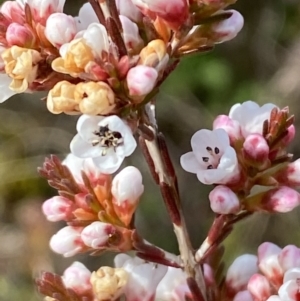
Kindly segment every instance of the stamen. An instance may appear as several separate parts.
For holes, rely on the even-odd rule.
[[[213,155],[213,151],[211,147],[207,146],[206,149],[210,155]]]
[[[207,157],[202,157],[203,162],[208,162],[209,160],[209,158]]]
[[[213,169],[213,166],[212,165],[208,165],[207,168],[208,169]]]
[[[215,150],[215,154],[219,154],[220,151],[219,148],[215,147],[214,152]]]

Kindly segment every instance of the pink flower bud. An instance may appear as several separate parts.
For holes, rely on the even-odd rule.
[[[270,298],[271,292],[270,284],[269,282],[265,276],[258,274],[254,274],[249,280],[247,288],[250,292],[255,301],[265,301],[269,296]]]
[[[241,129],[240,126],[239,122],[230,118],[226,115],[220,115],[214,120],[213,125],[213,129],[223,128],[228,134],[230,139],[231,144],[232,144],[236,141],[241,139],[242,137]]]
[[[54,222],[64,220],[68,220],[71,216],[72,218],[72,212],[74,208],[74,203],[68,199],[60,196],[55,196],[45,201],[42,206],[42,210],[44,214],[48,220]]]
[[[54,46],[58,48],[59,48],[64,44],[69,42],[73,39],[77,32],[76,22],[72,16],[69,16],[63,13],[54,13],[48,18],[46,23],[45,34],[50,43]]]
[[[158,16],[168,22],[171,27],[176,30],[181,25],[182,25],[188,16],[188,5],[186,0],[174,0],[170,1],[162,0],[132,0],[133,4],[134,4],[146,15],[153,19],[154,19]]]
[[[277,295],[273,295],[269,297],[266,301],[284,301]]]
[[[248,254],[244,254],[244,255],[237,257],[228,269],[226,277],[226,284],[229,296],[234,296],[238,292],[247,288],[248,282],[252,275],[258,272],[257,261],[257,257],[253,255]]]
[[[251,294],[248,290],[243,290],[245,291],[241,291],[236,294],[233,300],[234,301],[254,301],[254,300]]]
[[[139,29],[137,25],[128,18],[124,16],[120,15],[120,20],[122,25],[123,31],[123,36],[126,47],[128,51],[135,51],[140,50],[143,45],[143,41],[140,36],[139,33]]]
[[[288,186],[295,187],[296,187],[300,186],[300,159],[297,159],[296,161],[289,164],[283,169],[279,170],[274,176],[274,177],[280,184],[284,184]]]
[[[70,257],[76,254],[81,252],[84,248],[84,244],[82,240],[80,235],[83,228],[81,227],[77,227],[67,226],[58,231],[55,235],[54,234],[50,240],[50,246],[53,251],[59,254],[61,254],[65,257]]]
[[[293,245],[289,245],[285,247],[284,247],[280,253],[278,257],[278,260],[283,271],[284,272],[292,268],[300,268],[300,249]]]
[[[62,278],[64,283],[67,288],[69,288],[73,289],[76,293],[81,295],[89,291],[92,287],[90,281],[91,273],[82,263],[78,262],[74,262],[73,264],[64,271]]]
[[[51,14],[58,12],[62,12],[65,1],[66,0],[27,0],[28,5],[30,6],[33,18],[36,22],[40,23],[45,26],[46,21]]]
[[[292,268],[285,273],[284,276],[283,284],[281,286],[278,291],[278,294],[282,301],[295,301],[299,300],[300,296],[299,288],[300,270],[299,268]]]
[[[119,173],[115,176],[112,182],[112,186],[111,191],[113,195],[113,205],[116,212],[119,218],[124,222],[126,226],[130,223],[132,216],[135,211],[139,201],[140,197],[144,191],[144,187],[142,183],[142,176],[139,170],[132,166],[130,166],[125,168]]]
[[[246,160],[255,166],[264,168],[268,163],[269,149],[269,147],[266,140],[259,134],[251,134],[246,137],[246,138],[243,145],[243,152],[245,160]]]
[[[220,43],[228,41],[236,37],[236,36],[242,28],[244,24],[244,20],[242,15],[238,12],[234,10],[229,10],[225,11],[228,12],[232,13],[231,17],[225,20],[221,21],[216,24],[214,24],[212,28],[213,34],[213,39],[215,43]]]
[[[211,266],[205,263],[203,265],[203,273],[205,282],[207,287],[215,285],[215,282],[214,271]]]
[[[155,86],[158,75],[158,72],[154,68],[142,65],[137,66],[130,69],[127,75],[127,83],[129,90],[129,94],[132,96],[142,96],[146,95],[152,91]]]
[[[142,19],[142,14],[138,8],[133,4],[131,0],[116,0],[116,4],[120,15],[125,16],[133,21],[137,23],[141,21]]]
[[[210,192],[209,197],[211,209],[216,213],[221,214],[227,214],[236,213],[238,212],[240,208],[240,204],[239,200],[237,196],[231,189],[226,186],[222,185],[218,185]]]
[[[274,244],[272,243],[266,242],[262,244],[261,244],[258,249],[258,264],[260,271],[262,271],[264,275],[268,278],[270,282],[277,286],[281,284],[282,282],[283,272],[279,262],[278,257],[281,252],[281,248]]]
[[[287,145],[294,139],[296,130],[294,125],[292,125],[288,127],[287,131],[288,131],[286,135],[283,139],[282,142],[285,146]]]
[[[29,28],[24,26],[17,23],[11,23],[8,27],[6,33],[6,39],[10,47],[11,46],[15,45],[17,46],[29,48],[33,45],[34,45],[36,39],[33,33]]]
[[[112,225],[107,223],[99,222],[94,222],[88,226],[84,228],[81,234],[81,237],[84,243],[89,247],[96,249],[100,249],[104,247],[105,247],[112,235],[116,233],[116,228]]]
[[[25,14],[24,16],[24,11],[17,1],[5,1],[1,6],[0,11],[10,22],[14,22],[20,24],[24,24],[24,20]]]
[[[283,213],[292,211],[295,208],[300,205],[300,197],[299,193],[295,190],[291,188],[285,186],[281,186],[281,187],[273,189],[269,191],[263,196],[261,204],[261,208],[270,212],[278,212]]]

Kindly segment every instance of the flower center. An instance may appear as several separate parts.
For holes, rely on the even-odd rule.
[[[94,135],[98,137],[92,140],[92,145],[94,146],[98,145],[103,148],[102,151],[101,155],[104,156],[106,155],[108,149],[112,147],[114,147],[113,148],[115,152],[116,147],[123,144],[123,139],[122,134],[116,131],[111,131],[108,127],[108,125],[105,126],[100,126],[98,131],[94,131]]]
[[[219,164],[221,155],[220,153],[220,149],[217,147],[211,148],[213,147],[207,146],[206,149],[208,156],[203,156],[202,159],[204,163],[207,163],[207,169],[216,169]]]

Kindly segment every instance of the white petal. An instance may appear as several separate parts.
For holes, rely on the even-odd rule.
[[[105,118],[101,116],[92,116],[83,114],[78,120],[77,123],[76,128],[80,136],[87,141],[90,139],[94,138],[94,136],[93,132],[99,130],[99,123]]]
[[[16,94],[18,94],[17,93],[9,88],[9,86],[12,80],[10,77],[5,74],[0,74],[0,103],[1,103],[8,99],[12,96]]]
[[[116,154],[113,149],[109,149],[106,155],[104,156],[98,156],[93,158],[93,161],[100,171],[101,172],[107,174],[111,174],[118,170],[124,159],[124,157],[118,156]]]
[[[293,269],[289,269],[284,275],[283,283],[284,282],[286,282],[290,280],[295,280],[300,279],[300,268],[291,268]]]
[[[87,29],[90,24],[93,23],[99,23],[98,17],[97,16],[90,3],[86,3],[80,8],[79,12],[79,16],[76,18],[78,23],[77,22],[78,30],[80,30]]]
[[[218,166],[218,169],[225,169],[229,172],[232,172],[236,167],[238,163],[237,158],[237,156],[235,150],[231,147],[227,147],[222,157]]]
[[[90,46],[95,52],[96,53],[101,56],[102,51],[108,52],[109,48],[108,34],[105,28],[102,24],[97,23],[93,23],[91,24],[90,24],[83,36],[88,46]]]
[[[101,156],[102,150],[99,146],[92,146],[92,144],[83,139],[82,138],[78,133],[72,140],[70,144],[70,149],[73,154],[78,157],[83,158],[92,158],[96,157]]]
[[[203,170],[205,167],[204,168],[200,165],[193,152],[189,152],[181,156],[180,161],[180,163],[183,169],[188,172],[197,174],[196,173],[200,170]]]

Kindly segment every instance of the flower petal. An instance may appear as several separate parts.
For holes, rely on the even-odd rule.
[[[93,161],[100,171],[101,172],[107,174],[111,174],[118,170],[124,159],[124,157],[119,156],[115,153],[113,149],[109,149],[106,155],[104,156],[98,156],[93,158]]]
[[[70,144],[70,149],[73,154],[78,157],[83,158],[92,158],[96,157],[101,156],[101,150],[98,146],[94,146],[93,148],[92,144],[83,139],[82,138],[78,133],[72,140]]]
[[[188,172],[197,174],[198,171],[204,169],[198,161],[194,153],[193,152],[189,152],[181,156],[180,161],[180,163],[183,169]]]

